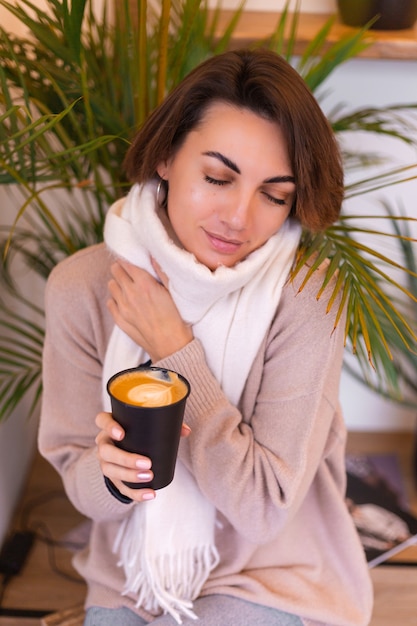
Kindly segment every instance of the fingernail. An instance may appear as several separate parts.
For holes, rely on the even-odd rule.
[[[113,428],[112,431],[112,435],[113,439],[117,440],[121,440],[123,436],[123,432],[120,430],[116,428]]]
[[[137,477],[142,480],[149,481],[152,479],[151,474],[148,472],[141,472],[137,474]]]
[[[149,470],[151,467],[151,463],[149,459],[138,459],[136,462],[136,467],[139,469],[145,470]]]
[[[156,494],[151,492],[147,492],[143,494],[142,497],[143,500],[152,500],[154,499]]]

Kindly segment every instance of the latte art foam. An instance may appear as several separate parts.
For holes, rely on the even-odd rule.
[[[163,406],[170,404],[174,401],[173,386],[169,384],[164,386],[160,383],[151,383],[143,383],[131,388],[127,394],[128,400],[132,403],[147,407]]]
[[[172,404],[180,400],[188,394],[188,387],[175,372],[162,369],[141,369],[131,370],[121,373],[109,382],[109,391],[112,396],[125,403],[137,406],[150,407],[160,407]]]

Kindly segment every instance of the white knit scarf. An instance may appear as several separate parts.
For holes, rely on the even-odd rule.
[[[183,319],[193,326],[194,336],[202,342],[208,364],[230,402],[237,405],[254,359],[274,315],[299,242],[300,226],[288,219],[278,232],[246,259],[232,268],[222,266],[213,271],[198,262],[193,255],[177,246],[171,239],[159,217],[156,202],[156,185],[152,182],[142,186],[134,185],[126,198],[114,203],[106,218],[104,237],[107,246],[117,255],[155,275],[149,258],[154,258],[168,277],[170,293]],[[215,509],[202,495],[194,478],[179,460],[173,482],[166,488],[159,490],[155,500],[135,505],[121,524],[114,547],[126,576],[124,592],[136,598],[136,604],[154,614],[162,612],[171,614],[179,624],[183,615],[195,618],[192,606],[210,572],[219,562],[214,540],[215,526]],[[103,393],[105,408],[109,411],[109,401],[105,388],[108,378],[117,371],[138,365],[150,357],[115,325],[109,343],[103,368]]]

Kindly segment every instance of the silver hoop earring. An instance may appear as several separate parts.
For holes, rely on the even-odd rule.
[[[156,198],[157,204],[160,208],[164,208],[166,207],[167,197],[167,185],[166,181],[162,178],[160,178],[160,179],[157,186],[156,193]]]

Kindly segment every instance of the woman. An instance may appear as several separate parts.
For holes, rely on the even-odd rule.
[[[78,253],[55,268],[47,285],[43,407],[39,440],[40,450],[61,474],[70,500],[93,524],[88,548],[76,557],[75,564],[88,583],[86,626],[108,624],[169,626],[176,623],[214,625],[312,625],[365,626],[370,618],[372,592],[363,551],[344,501],[345,477],[345,429],[339,407],[338,392],[343,350],[343,324],[334,327],[334,316],[326,313],[326,293],[317,300],[324,269],[317,270],[300,292],[301,277],[294,282],[288,280],[303,227],[319,232],[337,219],[343,195],[343,179],[339,153],[328,122],[298,74],[275,53],[260,50],[228,52],[204,62],[181,83],[140,129],[127,155],[126,168],[133,185],[129,194],[110,209],[105,225],[105,244]],[[108,411],[105,385],[111,373],[148,361],[182,373],[191,384],[174,483],[157,493],[145,486],[152,476],[151,459],[124,452],[113,444],[125,434]],[[137,482],[140,489],[130,489],[122,481]]]

